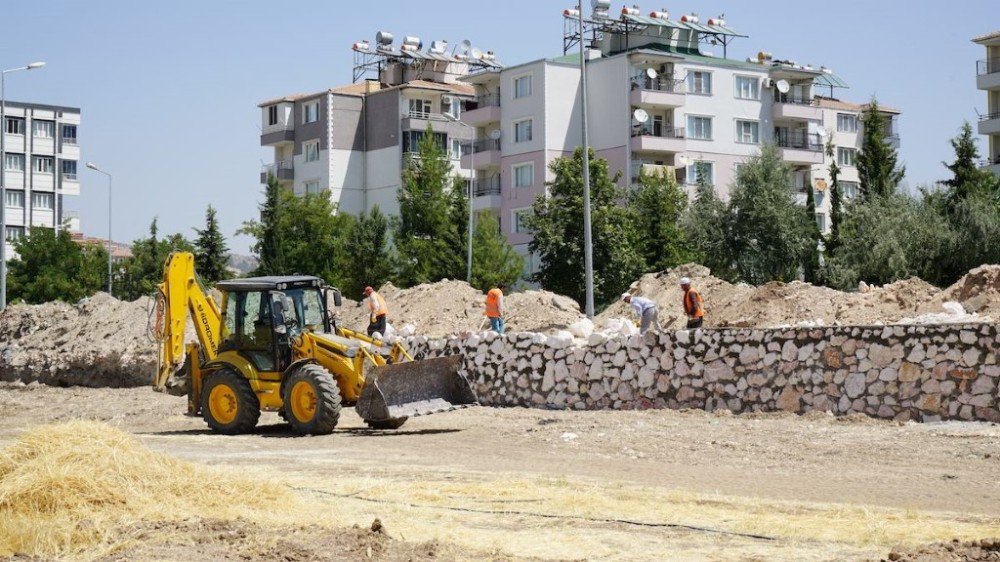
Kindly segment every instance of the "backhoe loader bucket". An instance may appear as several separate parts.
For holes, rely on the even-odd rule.
[[[448,356],[438,358],[400,363],[375,367],[366,374],[366,382],[356,406],[357,413],[366,421],[387,421],[448,411],[477,404],[477,398],[468,380],[458,371],[463,358],[459,356]]]

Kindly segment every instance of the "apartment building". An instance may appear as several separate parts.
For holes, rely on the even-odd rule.
[[[984,59],[977,61],[977,88],[986,92],[987,101],[985,113],[980,114],[978,129],[979,134],[986,136],[987,140],[984,165],[1000,177],[1000,30],[974,38],[973,42],[983,46],[986,50],[986,55]]]
[[[80,165],[80,149],[77,141],[81,115],[78,108],[7,101],[5,106],[3,175],[4,173],[6,230],[4,234],[8,257],[14,256],[12,243],[34,227],[52,228],[64,224],[67,217],[63,204],[64,196],[80,195],[78,172]]]

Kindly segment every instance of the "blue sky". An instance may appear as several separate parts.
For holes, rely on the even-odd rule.
[[[155,215],[164,231],[193,235],[192,227],[201,226],[206,204],[217,207],[225,233],[231,237],[242,221],[256,215],[260,161],[270,159],[269,151],[259,147],[259,101],[287,93],[316,91],[351,82],[352,41],[372,37],[378,29],[453,42],[466,38],[483,49],[494,49],[503,63],[512,64],[561,54],[562,9],[575,2],[554,0],[378,1],[359,2],[304,0],[294,2],[209,0],[134,1],[9,0],[4,2],[5,32],[0,40],[0,65],[7,69],[40,59],[49,63],[43,70],[8,75],[7,99],[77,106],[84,110],[80,139],[85,161],[95,162],[115,175],[114,238],[129,241],[142,235]],[[872,95],[901,110],[902,157],[911,187],[945,177],[941,161],[952,157],[948,142],[965,118],[975,123],[976,110],[985,107],[985,95],[975,89],[975,63],[985,52],[969,38],[1000,27],[1000,8],[995,0],[964,0],[952,9],[939,3],[900,0],[813,2],[723,0],[692,2],[666,2],[673,16],[696,10],[703,18],[724,12],[729,26],[750,36],[733,44],[729,56],[743,58],[764,49],[781,58],[830,67],[853,86],[839,94],[842,99],[866,102]],[[107,195],[105,178],[81,166],[82,195],[67,198],[66,208],[80,211],[86,234],[105,236]],[[246,253],[248,240],[233,239],[232,250]],[[639,4],[644,12],[661,8],[664,2]]]

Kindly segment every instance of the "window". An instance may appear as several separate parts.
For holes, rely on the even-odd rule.
[[[320,193],[320,186],[319,181],[308,181],[310,182],[305,182],[304,187],[306,194],[316,194]]]
[[[687,184],[694,185],[698,183],[698,178],[699,172],[702,174],[706,182],[710,185],[714,185],[714,165],[712,162],[702,161],[697,161],[686,167],[687,177]]]
[[[741,99],[758,100],[760,96],[759,85],[759,79],[755,77],[741,76],[735,76],[735,97]]]
[[[54,138],[55,124],[53,121],[45,121],[35,120],[33,123],[33,134],[35,137],[46,138]]]
[[[6,133],[16,135],[23,135],[24,133],[25,124],[24,119],[18,118],[12,118],[8,117],[6,127]]]
[[[826,232],[826,213],[816,213],[815,215],[816,223],[821,233],[822,232]]]
[[[513,233],[527,233],[528,230],[524,220],[529,217],[531,213],[531,209],[522,209],[513,211]]]
[[[460,159],[462,155],[461,144],[461,139],[451,139],[451,157],[454,159]]]
[[[54,197],[53,193],[37,192],[32,192],[32,208],[35,210],[53,210]]]
[[[858,115],[847,114],[837,113],[837,131],[842,132],[854,133],[858,132]]]
[[[712,117],[691,116],[687,116],[687,138],[691,139],[708,140],[712,139]]]
[[[419,145],[425,134],[425,131],[419,130],[412,130],[408,131],[403,131],[402,153],[417,153],[419,150]],[[433,132],[433,136],[438,146],[442,152],[448,151],[448,146],[447,135],[444,133]]]
[[[308,103],[303,106],[303,123],[311,123],[319,121],[319,101],[316,102]]]
[[[528,163],[524,164],[513,166],[514,187],[529,187],[533,185],[534,175],[534,163]]]
[[[710,95],[712,92],[711,78],[712,76],[710,72],[700,71],[690,71],[687,76],[687,89],[688,93]]]
[[[77,161],[73,160],[61,160],[61,170],[63,178],[67,180],[77,180]]]
[[[51,157],[37,157],[33,157],[33,168],[36,173],[45,173],[49,174],[53,173],[54,163],[54,159]]]
[[[432,105],[430,100],[422,99],[408,99],[409,109],[409,113],[410,117],[427,118],[429,117],[432,111]]]
[[[736,142],[748,144],[759,144],[759,123],[755,121],[736,120]]]
[[[514,122],[514,142],[527,142],[532,140],[532,119],[526,119],[519,121]]]
[[[514,98],[522,98],[530,96],[532,93],[532,79],[531,75],[526,75],[514,79]]]
[[[77,125],[62,125],[62,139],[65,144],[77,144]]]
[[[807,171],[800,170],[793,172],[792,176],[793,180],[793,186],[798,193],[805,193],[807,186],[809,183],[809,172]]]
[[[838,164],[843,167],[854,167],[855,163],[857,150],[848,148],[838,148]]]
[[[24,171],[25,167],[25,154],[5,153],[5,169],[11,171]]]
[[[846,199],[852,199],[856,197],[859,191],[859,183],[851,181],[838,181],[838,187],[841,191],[842,196]]]
[[[11,190],[7,189],[6,192],[6,207],[24,208],[24,192],[17,190]]]
[[[269,106],[267,109],[268,114],[267,121],[268,126],[278,125],[278,108],[275,104],[275,106]]]
[[[18,226],[7,226],[5,238],[7,242],[13,242],[19,239],[24,236],[25,231],[24,227]]]
[[[319,140],[304,143],[303,147],[304,153],[304,160],[307,162],[313,162],[319,160]]]
[[[462,105],[462,101],[460,99],[453,97],[448,108],[448,113],[452,116],[457,119],[461,118]]]

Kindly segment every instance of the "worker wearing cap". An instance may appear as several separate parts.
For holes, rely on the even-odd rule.
[[[652,327],[659,331],[658,316],[658,310],[655,302],[645,297],[633,296],[628,293],[622,293],[621,300],[630,305],[630,306],[640,319],[640,334],[644,334]]]
[[[485,314],[490,321],[491,329],[499,334],[503,334],[505,327],[503,317],[506,312],[504,304],[504,292],[506,285],[501,283],[489,290],[486,296],[485,307]]]
[[[370,323],[366,333],[371,337],[376,332],[384,337],[386,330],[388,310],[385,301],[381,295],[374,291],[372,287],[368,286],[364,290],[364,295],[368,305],[370,313]]]
[[[694,329],[702,327],[704,316],[703,300],[700,294],[691,287],[691,281],[688,277],[683,277],[679,280],[679,284],[683,292],[683,304],[685,312],[688,318],[687,325],[687,329]]]

